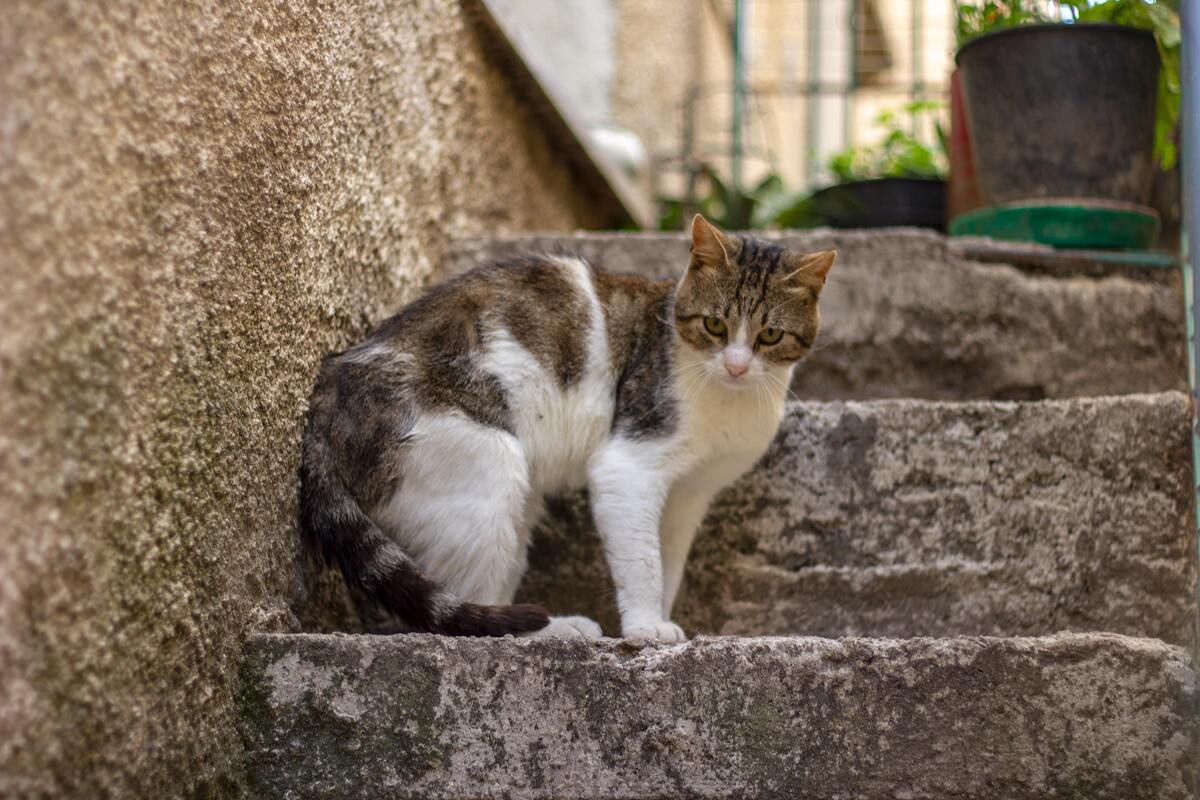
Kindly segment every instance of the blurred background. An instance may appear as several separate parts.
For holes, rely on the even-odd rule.
[[[555,85],[564,105],[581,119],[606,155],[628,172],[648,197],[689,199],[693,205],[709,189],[708,177],[753,187],[772,177],[789,190],[812,189],[832,179],[829,159],[860,144],[877,143],[894,127],[880,115],[900,115],[900,129],[934,149],[936,120],[943,118],[954,44],[954,3],[944,0],[704,0],[694,3],[618,0],[568,0],[550,5],[536,0],[502,0],[494,5],[519,28],[527,60],[539,65],[544,82]],[[907,113],[912,104],[933,101],[927,113]]]
[[[437,280],[512,251],[573,252],[617,271],[676,276],[688,261],[683,227],[695,210],[728,228],[766,228],[784,247],[838,251],[838,267],[822,296],[822,340],[791,387],[812,411],[801,414],[759,494],[722,507],[702,540],[678,619],[689,630],[729,634],[893,637],[1042,636],[1059,631],[1107,631],[1195,648],[1194,405],[1187,394],[1193,318],[1185,299],[1195,277],[1179,256],[1180,3],[1175,0],[8,0],[0,14],[0,798],[338,796],[319,789],[258,793],[269,770],[284,785],[339,759],[349,760],[346,786],[395,772],[394,748],[404,747],[390,723],[378,740],[388,749],[364,762],[344,716],[266,741],[269,717],[253,711],[269,674],[296,675],[262,659],[265,634],[358,630],[364,625],[339,576],[307,558],[295,522],[299,440],[321,357],[355,343]],[[1160,692],[1161,714],[1105,730],[1127,759],[1112,759],[1107,745],[1073,774],[1045,727],[1013,747],[1051,759],[1036,767],[996,759],[993,708],[1026,706],[1028,691],[993,697],[991,684],[970,679],[982,691],[978,761],[950,772],[988,783],[1047,774],[1057,782],[1019,795],[1192,797],[1195,748],[1184,696]],[[571,613],[615,614],[596,539],[576,536],[588,518],[569,519],[532,554],[529,597]],[[1159,714],[1143,692],[1123,704],[1105,692],[1140,678],[1118,658],[1094,685],[1096,714],[1053,707],[1025,718],[1066,719],[1067,748],[1113,712]],[[976,796],[986,791],[897,783],[918,796]],[[1174,650],[1154,658],[1181,682],[1193,681]],[[365,695],[368,717],[405,694]],[[408,756],[425,770],[428,742],[412,738]],[[879,727],[858,729],[876,765]],[[547,743],[575,741],[573,726],[544,736]],[[1162,738],[1130,746],[1128,730]],[[541,766],[514,794],[542,784]],[[754,715],[747,741],[764,739]]]
[[[1109,22],[1154,31],[1171,91],[1159,92],[1158,168],[1134,198],[1142,207],[1132,224],[1161,225],[1160,236],[1138,235],[1113,243],[1082,236],[1052,242],[1036,232],[1010,236],[1003,220],[971,220],[956,232],[1029,239],[1057,245],[1178,248],[1178,172],[1173,154],[1178,85],[1178,20],[1171,3],[1145,3],[1140,0],[1028,0],[964,3],[947,0],[698,0],[692,4],[656,0],[571,0],[550,4],[533,0],[494,0],[488,5],[540,85],[566,117],[576,120],[600,158],[629,178],[635,220],[640,226],[676,230],[697,210],[730,227],[867,227],[892,223],[941,228],[955,215],[999,201],[977,192],[961,89],[954,90],[955,51],[978,36],[1016,26],[1059,21]],[[889,192],[878,198],[816,191],[839,184],[882,179],[927,182],[874,188]],[[1072,95],[1088,74],[1063,77],[1039,66],[1044,84],[1062,83],[1060,94]],[[844,213],[862,202],[892,206],[880,216]],[[1083,196],[1077,181],[1032,194]],[[960,147],[957,175],[951,176],[951,133],[957,128]],[[1067,139],[1089,129],[1082,120],[1073,127],[1064,121]],[[1104,92],[1108,79],[1097,73],[1093,82]],[[1062,112],[1061,95],[1046,104]],[[1006,141],[988,149],[1021,149]],[[1010,115],[1015,127],[1031,123]],[[1012,58],[1029,60],[1018,47]],[[1054,213],[1075,214],[1076,205]],[[950,178],[956,185],[932,185]]]
[[[932,147],[937,144],[934,121],[944,117],[954,46],[954,3],[949,0],[708,0],[688,4],[663,0],[571,0],[550,4],[534,0],[503,0],[494,5],[511,14],[529,44],[529,59],[540,63],[609,155],[634,174],[644,190],[655,196],[680,196],[708,169],[753,184],[775,174],[791,189],[813,188],[833,178],[828,159],[856,145],[879,142],[889,130],[879,115],[904,110],[911,102],[934,101],[942,114],[904,114],[903,128]]]

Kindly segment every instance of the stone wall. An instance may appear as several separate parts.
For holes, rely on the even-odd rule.
[[[308,389],[319,355],[352,340],[423,284],[453,236],[594,225],[597,219],[560,156],[518,100],[459,1],[435,0],[275,4],[125,0],[102,3],[20,0],[5,6],[0,42],[0,520],[0,797],[228,796],[239,788],[241,757],[232,717],[233,677],[245,633],[291,628],[288,603],[296,592],[294,506],[297,442]]]

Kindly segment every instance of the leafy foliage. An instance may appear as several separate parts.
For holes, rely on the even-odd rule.
[[[1177,160],[1176,132],[1180,113],[1180,29],[1178,0],[1058,0],[1054,5],[1041,0],[981,0],[977,2],[956,2],[956,35],[959,46],[982,34],[1018,25],[1062,21],[1063,12],[1067,13],[1072,21],[1114,23],[1151,31],[1154,35],[1162,63],[1159,76],[1155,146],[1155,156],[1164,170],[1172,168]]]
[[[939,111],[944,104],[928,101],[919,101],[906,104],[900,109],[906,117],[894,110],[883,111],[875,121],[886,131],[882,141],[877,145],[853,147],[833,155],[827,165],[839,182],[888,177],[941,178],[947,173],[946,135],[940,123],[935,126],[940,145],[936,148],[927,146],[911,135],[902,123],[905,118],[910,120]]]
[[[968,41],[984,33],[1025,24],[1060,22],[1062,17],[1050,14],[1051,5],[1039,0],[984,0],[980,2],[956,2],[956,39],[960,47]]]
[[[678,230],[686,227],[692,213],[699,212],[721,227],[730,230],[772,227],[791,228],[809,228],[827,223],[827,217],[807,191],[787,192],[780,177],[772,172],[749,189],[739,189],[725,183],[710,165],[702,165],[699,178],[705,183],[705,191],[690,206],[683,198],[660,198],[660,230]],[[946,135],[940,123],[934,126],[940,143],[935,147],[928,147],[914,138],[905,127],[905,123],[938,112],[944,105],[935,102],[921,101],[906,104],[897,109],[883,112],[876,119],[886,133],[878,145],[849,148],[832,156],[827,165],[839,183],[887,177],[943,178],[947,170]]]
[[[701,167],[700,177],[707,183],[707,191],[698,198],[694,208],[688,208],[685,200],[678,198],[661,198],[660,230],[678,230],[685,227],[691,213],[699,212],[719,227],[728,230],[741,230],[763,226],[763,209],[770,206],[777,197],[783,194],[783,181],[777,174],[770,173],[749,189],[727,185],[708,164]]]

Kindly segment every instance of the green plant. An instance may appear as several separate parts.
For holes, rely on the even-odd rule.
[[[786,192],[780,177],[772,172],[748,189],[742,189],[725,183],[710,165],[700,165],[697,176],[706,189],[691,202],[677,197],[660,197],[660,230],[678,230],[684,228],[694,213],[700,212],[720,227],[731,230],[771,227],[808,228],[827,223],[826,217],[813,201],[808,191]],[[886,177],[942,178],[945,174],[947,160],[945,134],[940,124],[934,125],[939,141],[939,146],[929,147],[916,140],[904,125],[938,111],[944,106],[935,102],[921,101],[906,104],[895,110],[884,111],[876,119],[884,129],[884,137],[878,145],[850,148],[831,157],[827,165],[840,182]]]
[[[1055,7],[1040,0],[985,0],[981,2],[956,2],[956,40],[960,47],[971,39],[988,32],[1024,24],[1055,22],[1061,21],[1061,15],[1051,14]]]
[[[956,36],[959,47],[978,36],[992,31],[1024,24],[1067,21],[1114,23],[1151,31],[1154,35],[1162,63],[1159,79],[1155,143],[1155,157],[1164,170],[1172,168],[1177,160],[1176,132],[1180,113],[1180,29],[1178,0],[1059,0],[1051,4],[1044,0],[984,0],[980,2],[956,2]]]
[[[699,212],[719,227],[728,230],[742,230],[763,225],[761,209],[768,206],[775,198],[783,193],[783,181],[778,175],[771,172],[747,190],[726,184],[710,165],[704,164],[699,169],[699,177],[706,185],[706,191],[690,203],[684,198],[659,197],[660,209],[660,230],[678,230],[685,227],[692,214]]]
[[[889,177],[942,178],[947,172],[946,135],[940,123],[934,123],[939,143],[938,147],[930,147],[916,139],[904,124],[941,110],[944,105],[935,102],[919,101],[906,104],[899,111],[889,110],[881,113],[875,121],[886,130],[883,139],[876,145],[852,147],[833,155],[827,165],[839,182]]]

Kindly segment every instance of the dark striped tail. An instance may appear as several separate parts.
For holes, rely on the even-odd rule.
[[[324,444],[310,429],[305,436],[300,492],[300,519],[303,532],[321,551],[328,563],[338,565],[347,582],[416,630],[455,636],[498,636],[536,631],[548,625],[549,615],[545,609],[534,605],[490,606],[464,602],[454,597],[422,573],[416,563],[369,519],[339,480],[324,468],[328,455]]]

